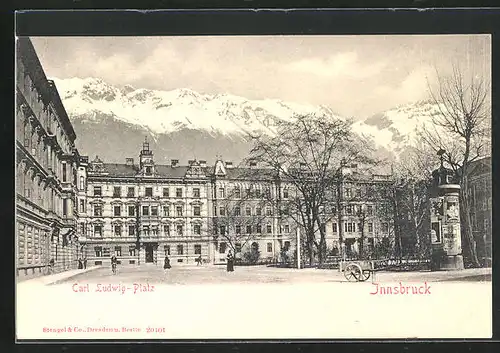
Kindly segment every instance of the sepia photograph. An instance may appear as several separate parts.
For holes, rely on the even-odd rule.
[[[491,35],[279,35],[231,36],[16,36],[15,81],[15,209],[16,338],[20,340],[195,339],[377,339],[492,338],[492,311]]]

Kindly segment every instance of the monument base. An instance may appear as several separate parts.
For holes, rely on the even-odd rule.
[[[463,256],[461,255],[454,255],[448,256],[444,256],[441,260],[440,266],[440,270],[448,271],[451,270],[463,270],[464,268]]]

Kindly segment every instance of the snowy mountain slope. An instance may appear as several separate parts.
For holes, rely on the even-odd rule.
[[[227,94],[207,95],[183,88],[170,91],[163,91],[135,88],[129,85],[119,88],[95,78],[54,79],[63,102],[78,135],[77,145],[83,154],[99,154],[108,160],[123,161],[125,157],[136,156],[145,134],[153,139],[157,153],[163,158],[186,159],[198,158],[210,160],[217,154],[223,154],[225,158],[239,160],[245,157],[249,148],[245,139],[248,132],[263,132],[272,133],[276,121],[292,119],[296,114],[313,114],[318,117],[327,116],[342,118],[328,107],[304,105],[276,100],[248,100],[242,97]],[[432,115],[437,113],[437,107],[427,102],[419,102],[395,108],[352,123],[353,131],[372,140],[386,157],[396,157],[418,138],[416,131],[425,125],[432,124]]]
[[[136,89],[130,86],[118,88],[108,84],[100,79],[90,78],[85,79],[73,78],[64,80],[54,79],[67,111],[74,117],[79,116],[90,122],[96,122],[99,115],[111,116],[126,123],[139,125],[156,134],[163,134],[186,129],[203,130],[210,133],[229,135],[245,135],[249,132],[262,131],[272,131],[276,119],[290,119],[295,113],[315,113],[319,114],[332,113],[328,108],[287,103],[277,100],[265,100],[251,101],[241,97],[226,94],[210,95],[203,95],[189,89],[178,89],[171,91],[159,91],[143,89]]]

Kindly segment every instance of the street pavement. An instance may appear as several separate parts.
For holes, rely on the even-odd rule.
[[[227,283],[252,284],[259,283],[284,283],[288,284],[313,283],[348,282],[339,270],[329,270],[309,268],[305,269],[280,268],[261,266],[247,266],[235,267],[235,272],[226,272],[225,266],[189,266],[177,267],[167,270],[153,264],[146,264],[137,267],[127,266],[119,267],[116,275],[112,274],[111,269],[107,267],[101,267],[79,275],[76,269],[69,279],[59,278],[54,283],[67,283],[76,281],[90,283],[107,283],[115,281],[123,281],[131,283],[138,283],[147,282],[163,284],[189,285]],[[389,282],[417,282],[464,281],[491,281],[491,268],[481,268],[479,269],[468,269],[460,271],[440,271],[432,272],[428,271],[414,272],[378,272],[374,278],[368,280],[382,283]]]

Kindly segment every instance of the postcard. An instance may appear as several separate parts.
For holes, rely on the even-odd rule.
[[[491,338],[492,330],[491,54],[490,35],[316,35],[222,36],[53,37],[16,37],[16,226],[16,335],[18,340],[149,339],[304,339]]]

